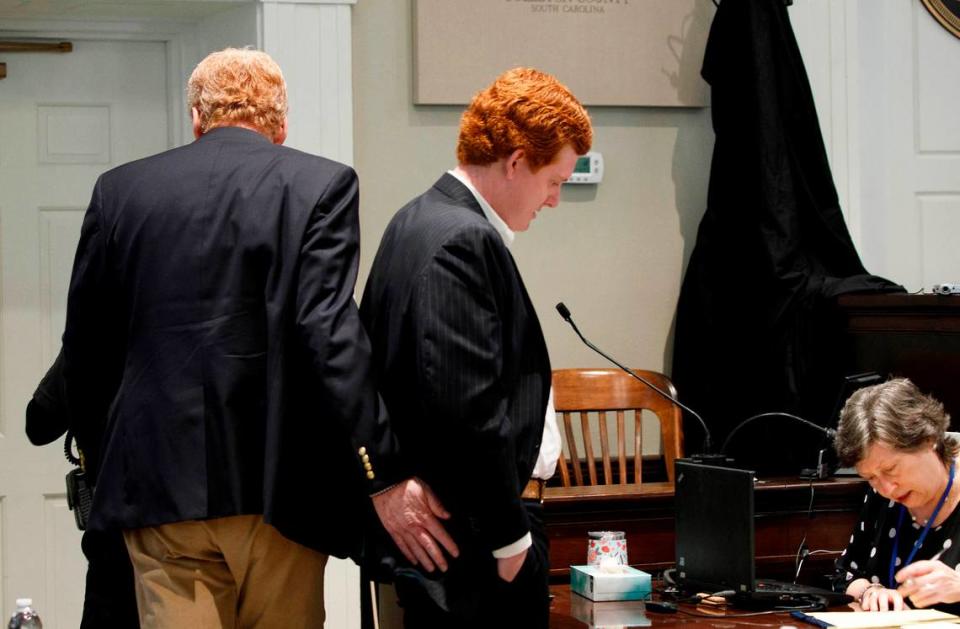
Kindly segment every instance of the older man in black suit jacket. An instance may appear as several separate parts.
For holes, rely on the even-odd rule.
[[[393,453],[393,438],[372,384],[369,346],[353,297],[359,246],[357,177],[347,166],[280,146],[286,137],[286,89],[279,67],[262,51],[228,49],[208,56],[191,75],[188,94],[196,142],[113,169],[98,179],[83,224],[70,288],[63,348],[65,389],[72,425],[97,481],[90,530],[122,529],[134,566],[141,623],[145,627],[323,626],[322,576],[327,555],[357,555],[364,512],[372,511],[367,497],[405,477]],[[451,548],[433,514],[443,512],[415,480],[407,480],[376,498],[396,522],[395,504],[404,504],[427,528],[405,527]]]
[[[462,553],[445,573],[431,575],[400,563],[394,575],[406,627],[547,627],[548,617],[546,540],[540,519],[540,507],[535,495],[554,468],[560,444],[552,415],[545,427],[551,381],[550,365],[540,325],[508,246],[514,232],[526,230],[540,208],[558,204],[560,185],[570,176],[578,156],[590,149],[592,132],[588,115],[571,93],[553,78],[535,70],[518,68],[504,74],[472,100],[461,121],[457,168],[441,177],[432,188],[399,211],[386,230],[364,293],[360,314],[371,336],[378,380],[404,464],[433,488],[452,516],[448,526]]]

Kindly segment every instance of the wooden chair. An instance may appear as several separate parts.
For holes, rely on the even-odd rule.
[[[618,369],[564,369],[552,371],[555,409],[562,417],[561,431],[570,459],[561,451],[558,466],[563,487],[589,485],[640,484],[642,480],[642,410],[649,410],[659,419],[662,451],[668,480],[674,483],[674,460],[683,456],[682,414],[678,407],[642,383]],[[668,377],[657,372],[633,370],[639,375],[676,398],[676,392]],[[608,436],[608,412],[616,415],[616,466],[620,481],[615,480]],[[591,424],[598,425],[603,477],[599,480]],[[626,428],[628,414],[632,415],[634,437],[631,452],[632,461],[628,461]],[[578,415],[585,456],[581,459],[574,433],[574,415]],[[587,467],[585,479],[582,467]]]

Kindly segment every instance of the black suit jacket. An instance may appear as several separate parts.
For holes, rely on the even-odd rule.
[[[84,220],[70,287],[63,347],[65,386],[73,426],[80,442],[89,446],[88,458],[99,465],[90,529],[128,528],[257,512],[293,540],[340,556],[357,551],[357,525],[373,485],[365,478],[358,451],[362,446],[389,454],[390,436],[371,381],[369,343],[359,321],[353,294],[358,261],[358,187],[355,173],[344,165],[277,145],[247,128],[229,127],[212,130],[192,144],[116,168],[99,177]],[[376,468],[389,481],[389,461]]]
[[[398,442],[403,465],[427,482],[454,516],[450,528],[459,544],[476,544],[487,552],[519,540],[530,528],[520,496],[538,456],[551,380],[550,364],[540,325],[513,259],[500,236],[484,216],[471,191],[447,173],[433,187],[399,211],[386,230],[367,282],[361,306],[361,317],[371,337],[377,379]]]

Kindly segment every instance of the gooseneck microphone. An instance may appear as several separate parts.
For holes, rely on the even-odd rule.
[[[828,427],[824,427],[796,415],[784,412],[765,412],[750,417],[737,424],[730,432],[727,436],[721,448],[720,454],[725,454],[729,445],[736,434],[738,432],[747,425],[757,420],[770,417],[782,417],[794,420],[804,424],[823,433],[828,439],[833,440],[836,436],[836,430]]]
[[[703,452],[708,455],[711,453],[712,445],[711,435],[707,425],[700,415],[682,403],[677,399],[642,377],[601,350],[588,340],[580,331],[573,320],[570,311],[561,301],[556,305],[556,309],[560,315],[573,329],[585,345],[618,367],[633,378],[640,381],[663,397],[687,412],[698,420],[704,432]]]

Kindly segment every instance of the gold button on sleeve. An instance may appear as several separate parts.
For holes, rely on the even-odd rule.
[[[358,451],[358,453],[361,457],[362,456],[366,455],[367,451],[365,447],[360,447]]]
[[[371,480],[372,480],[376,477],[375,476],[374,472],[370,471],[369,470],[366,474],[366,477]]]
[[[369,462],[370,457],[366,454],[363,454],[362,457],[361,456],[363,462],[365,463]]]

